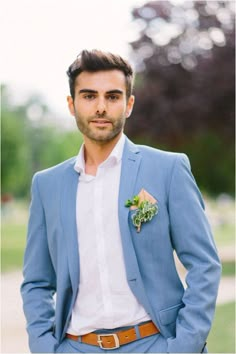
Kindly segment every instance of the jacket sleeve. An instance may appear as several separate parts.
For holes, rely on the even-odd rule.
[[[29,337],[29,344],[31,352],[55,352],[57,342],[53,335],[54,319],[55,315],[54,304],[54,300],[53,296],[56,290],[56,276],[52,265],[48,247],[44,211],[42,202],[40,196],[38,185],[38,175],[36,174],[33,179],[32,188],[32,197],[30,209],[30,214],[28,227],[27,242],[24,259],[24,268],[23,272],[24,280],[21,287],[21,292],[23,300],[23,307],[27,322],[27,329]]]
[[[212,235],[209,224],[205,215],[204,204],[200,193],[195,182],[194,178],[191,173],[189,161],[186,155],[180,153],[176,159],[171,178],[169,190],[169,205],[170,227],[173,246],[181,262],[187,270],[186,282],[187,286],[182,299],[184,306],[179,312],[176,323],[176,337],[168,339],[168,352],[172,353],[181,352],[196,353],[202,352],[212,323],[221,272],[221,267]]]

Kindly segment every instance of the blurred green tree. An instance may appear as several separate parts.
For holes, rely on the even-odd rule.
[[[138,39],[131,43],[132,53],[138,71],[135,90],[136,102],[133,115],[136,122],[128,121],[126,131],[135,140],[141,142],[147,142],[162,148],[186,152],[191,160],[193,170],[200,187],[214,194],[224,192],[233,194],[234,190],[234,106],[235,88],[234,81],[235,39],[235,10],[233,1],[185,1],[177,5],[170,1],[151,1],[133,10],[132,14],[137,30]]]
[[[82,137],[77,130],[73,132],[65,130],[63,128],[55,127],[55,123],[50,124],[48,119],[50,115],[47,107],[43,102],[41,98],[35,95],[30,97],[25,104],[18,106],[11,102],[11,96],[6,86],[2,86],[1,90],[2,104],[2,109],[1,132],[2,136],[1,143],[1,171],[2,197],[6,196],[23,197],[29,196],[31,179],[35,172],[52,166],[65,160],[77,154],[82,141]]]
[[[9,94],[7,89],[4,85],[1,90],[2,96],[2,108],[1,131],[1,184],[2,194],[13,194],[20,195],[24,194],[29,183],[29,179],[30,171],[28,162],[30,149],[28,144],[27,121],[24,109],[18,107],[13,109],[9,100]]]

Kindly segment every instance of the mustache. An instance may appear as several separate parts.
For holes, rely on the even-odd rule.
[[[105,110],[104,112],[101,113],[97,112],[94,118],[105,118],[106,114]]]

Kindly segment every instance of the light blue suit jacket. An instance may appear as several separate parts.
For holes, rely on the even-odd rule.
[[[221,271],[221,267],[209,225],[206,218],[202,199],[191,172],[187,157],[183,154],[170,153],[144,146],[136,146],[126,138],[123,155],[119,195],[119,221],[128,283],[133,293],[149,314],[168,342],[168,352],[201,352],[211,326]],[[79,290],[80,272],[75,211],[78,174],[74,169],[75,157],[54,167],[38,173],[34,176],[32,186],[32,197],[24,266],[24,281],[21,288],[31,352],[55,352],[66,332],[75,300]],[[158,202],[159,212],[151,221],[142,225],[141,232],[137,233],[131,219],[132,212],[125,205],[126,200],[139,193],[142,188],[149,192]],[[188,272],[186,280],[188,288],[184,289],[177,273],[173,256],[174,249]],[[56,306],[53,300],[56,292]]]

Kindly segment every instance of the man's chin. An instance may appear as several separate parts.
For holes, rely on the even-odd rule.
[[[121,130],[120,132],[107,134],[107,132],[102,133],[94,135],[91,135],[89,138],[95,142],[102,144],[103,144],[111,142],[111,141],[116,139],[119,134],[120,136]]]

